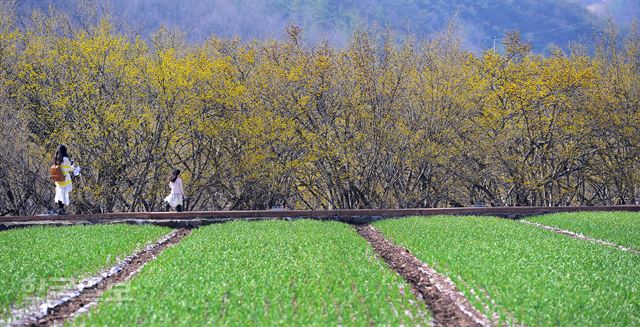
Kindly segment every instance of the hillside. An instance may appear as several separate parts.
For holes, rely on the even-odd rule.
[[[481,0],[408,0],[404,1],[388,0],[298,0],[294,1],[272,0],[201,1],[197,0],[169,1],[127,0],[113,0],[89,6],[98,6],[101,13],[110,12],[116,23],[124,29],[147,37],[161,25],[174,26],[186,32],[191,41],[200,41],[212,34],[228,36],[239,35],[242,39],[265,38],[280,38],[287,23],[291,22],[303,28],[305,40],[315,42],[326,39],[339,46],[345,46],[355,28],[377,26],[390,26],[401,36],[409,34],[422,38],[440,30],[455,16],[464,29],[466,44],[472,50],[481,51],[492,47],[494,38],[500,38],[507,31],[516,29],[521,31],[524,38],[532,43],[535,52],[544,52],[551,43],[566,47],[569,41],[591,42],[595,34],[601,30],[607,15],[611,15],[623,24],[628,24],[632,18],[638,16],[638,4],[631,0],[609,2],[598,0],[503,0],[499,1]],[[45,10],[51,5],[75,16],[81,12],[79,2],[70,0],[19,0],[16,4],[21,15],[27,15],[35,8]]]

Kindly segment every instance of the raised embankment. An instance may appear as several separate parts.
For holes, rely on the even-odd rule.
[[[115,223],[144,224],[150,224],[166,226],[177,228],[191,228],[209,224],[225,222],[231,220],[299,219],[303,218],[323,220],[335,220],[353,224],[363,224],[382,219],[411,216],[452,215],[477,215],[496,216],[515,219],[528,216],[560,212],[591,211],[640,211],[640,205],[621,205],[619,206],[586,206],[564,207],[477,207],[443,208],[389,209],[360,209],[338,210],[266,210],[244,211],[197,211],[175,212],[142,212],[64,215],[12,216],[0,217],[0,230],[37,225],[61,225]]]

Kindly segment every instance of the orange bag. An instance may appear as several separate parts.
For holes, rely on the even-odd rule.
[[[57,165],[55,164],[50,167],[50,178],[55,182],[63,182],[67,179],[66,178],[63,173],[61,165]]]

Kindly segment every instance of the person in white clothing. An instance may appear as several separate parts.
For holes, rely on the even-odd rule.
[[[55,197],[54,201],[58,204],[57,214],[65,214],[64,205],[68,206],[70,202],[69,194],[72,190],[71,172],[76,172],[76,176],[80,168],[74,166],[73,160],[70,161],[66,146],[62,145],[59,145],[56,150],[53,160],[53,164],[59,165],[65,178],[64,181],[59,182],[55,182],[56,187],[55,192]]]
[[[179,169],[175,169],[169,178],[169,185],[171,189],[171,193],[163,200],[168,203],[168,205],[175,209],[177,212],[181,212],[183,207],[183,196],[184,194],[182,180],[178,177],[181,172]]]

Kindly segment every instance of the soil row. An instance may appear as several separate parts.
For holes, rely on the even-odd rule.
[[[357,232],[369,242],[380,257],[384,259],[390,267],[403,277],[417,294],[421,295],[427,306],[433,313],[434,325],[439,326],[491,326],[492,324],[483,314],[477,311],[457,288],[454,283],[447,277],[439,274],[434,270],[419,260],[406,249],[390,242],[378,231],[369,224],[355,226]]]
[[[541,224],[524,220],[521,220],[522,223],[530,225],[550,231],[556,233],[574,238],[598,244],[616,248],[620,250],[638,255],[640,255],[640,250],[635,249],[626,247],[621,245],[606,241],[589,237],[581,234],[555,227]]]
[[[62,295],[50,305],[43,304],[48,307],[45,312],[36,312],[21,319],[17,322],[12,326],[50,326],[64,321],[75,315],[79,311],[96,302],[102,295],[106,291],[115,285],[123,282],[135,275],[145,264],[153,259],[168,247],[178,243],[185,237],[191,233],[191,229],[177,229],[163,239],[128,257],[105,273],[89,278],[78,285],[78,289],[74,291],[72,296]]]

